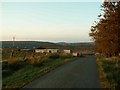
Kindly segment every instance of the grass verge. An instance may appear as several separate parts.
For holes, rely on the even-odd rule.
[[[4,89],[8,88],[10,89],[15,88],[19,89],[17,88],[21,88],[32,81],[47,73],[66,63],[75,59],[77,58],[75,57],[68,57],[62,56],[64,57],[55,58],[51,57],[53,58],[49,58],[45,61],[47,62],[44,62],[38,66],[38,65],[35,64],[35,65],[32,64],[27,61],[21,61],[17,63],[17,65],[14,66],[15,67],[12,66],[12,68],[9,68],[10,66],[7,65],[7,62],[2,63],[4,64],[4,67],[5,65],[2,75],[3,73],[2,88]],[[17,69],[13,69],[16,67],[18,67],[16,66],[18,65],[21,67]]]
[[[98,68],[100,77],[101,85],[102,88],[111,88],[115,90],[119,88],[120,88],[120,61],[119,59],[117,63],[116,60],[111,59],[101,58],[102,59],[97,59]]]

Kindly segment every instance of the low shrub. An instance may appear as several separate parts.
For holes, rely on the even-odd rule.
[[[2,62],[2,70],[9,68],[8,67],[8,62],[6,61],[4,62]]]
[[[8,68],[13,70],[17,70],[23,67],[25,63],[24,61],[19,58],[13,57],[11,58],[9,58],[8,61]]]
[[[69,61],[70,60],[74,59],[73,58],[69,58],[71,59],[67,58],[72,56],[62,56],[63,57],[66,59],[61,58],[61,56],[60,54],[57,55],[57,58],[55,55],[57,54],[53,54],[43,55],[42,54],[38,55],[40,54],[36,55],[26,56],[24,60],[20,60],[20,58],[11,58],[11,60],[9,60],[9,67],[12,68],[12,69],[4,71],[3,73],[4,77],[5,75],[7,76],[3,78],[2,85],[3,87],[1,88],[13,88],[11,89],[18,87],[16,88],[20,88],[37,78],[49,72],[63,64]],[[18,68],[19,70],[14,71],[14,67],[15,69]],[[4,64],[7,65],[7,63]]]
[[[10,69],[6,69],[2,70],[2,78],[8,77],[9,76],[14,73],[14,71]]]
[[[71,60],[69,59],[65,59],[65,62],[69,62]]]
[[[74,57],[70,54],[60,54],[60,58],[64,59]]]
[[[61,56],[60,55],[56,53],[53,53],[49,55],[49,58],[52,59],[57,59]]]
[[[31,63],[29,64],[31,64],[35,66],[42,66],[45,61],[46,63],[48,59],[49,58],[43,55],[41,56],[33,56],[29,58],[26,59]]]
[[[36,63],[33,63],[34,66],[42,66],[43,64],[46,60],[47,59],[40,59],[39,61],[38,59]]]
[[[100,68],[102,68],[102,71],[100,71],[100,69],[99,70],[99,72],[106,73],[105,74],[105,76],[103,80],[101,77],[101,81],[106,83],[103,84],[105,85],[101,87],[106,88],[104,87],[110,88],[116,88],[114,89],[120,88],[119,86],[120,84],[119,80],[120,82],[120,75],[119,77],[120,73],[119,66],[120,65],[117,66],[115,61],[111,60],[98,60],[98,63],[101,63],[100,65],[98,64],[99,68]],[[103,75],[101,73],[99,74]],[[119,62],[117,63],[119,64]]]
[[[8,68],[13,70],[17,70],[23,67],[25,62],[20,60],[16,61],[14,63],[10,64],[8,64]]]

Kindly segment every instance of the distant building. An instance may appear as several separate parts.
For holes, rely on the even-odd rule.
[[[64,50],[62,51],[66,54],[70,54],[71,52],[71,50]]]
[[[58,53],[58,49],[47,49],[47,52],[50,53]]]
[[[29,49],[20,49],[21,52],[33,52],[33,50]]]
[[[35,53],[43,53],[47,51],[44,49],[35,49]]]
[[[58,51],[58,49],[35,49],[35,52],[38,53],[57,53]]]
[[[89,50],[85,50],[81,52],[82,54],[89,55],[93,55],[94,53],[94,52]],[[97,52],[96,54],[98,54]]]

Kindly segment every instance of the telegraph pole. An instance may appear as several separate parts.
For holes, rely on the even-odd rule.
[[[15,45],[15,37],[13,37],[13,49]]]
[[[15,37],[13,37],[12,46],[12,50],[10,58],[12,58],[14,53],[14,49],[15,43]]]

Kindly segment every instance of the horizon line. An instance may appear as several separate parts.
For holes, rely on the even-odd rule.
[[[41,41],[35,40],[14,40],[17,41],[27,41],[40,42],[45,42],[58,43],[84,43],[91,42],[95,42],[93,41],[82,41],[74,42],[62,41],[47,41],[39,40]],[[3,41],[14,41],[12,40],[0,40],[0,42]]]

